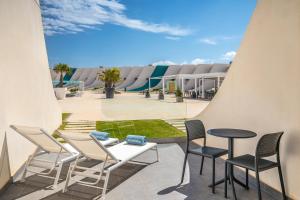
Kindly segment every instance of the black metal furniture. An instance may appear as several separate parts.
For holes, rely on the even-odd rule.
[[[250,138],[255,137],[258,135],[252,131],[239,129],[233,129],[223,128],[221,129],[211,129],[207,131],[208,134],[219,137],[228,138],[228,159],[232,159],[234,154],[234,139],[237,138],[241,138],[239,139],[246,138]],[[243,183],[236,178],[235,179],[233,168],[232,166],[229,166],[229,174],[232,174],[233,178],[233,181],[237,182],[239,184],[247,189],[249,188],[248,185],[248,173],[246,173],[246,184]],[[230,179],[229,178],[227,175],[226,178],[219,181],[214,184],[217,185],[222,183],[226,180]]]
[[[206,146],[206,135],[205,128],[201,120],[191,120],[190,121],[186,121],[185,124],[187,132],[187,140],[186,149],[183,167],[182,175],[181,179],[181,183],[183,182],[188,154],[193,154],[202,156],[200,171],[200,175],[202,174],[204,159],[204,157],[211,158],[212,160],[212,166],[213,170],[212,177],[212,192],[215,193],[215,159],[219,157],[227,154],[228,152],[227,150],[213,147]],[[195,148],[191,148],[190,146],[190,142],[196,139],[200,139],[200,138],[204,139],[204,141],[203,146],[202,146]]]
[[[280,142],[283,132],[267,134],[261,137],[256,147],[256,151],[255,156],[248,154],[228,159],[225,165],[225,172],[227,172],[228,165],[234,166],[238,166],[246,169],[246,173],[248,178],[248,170],[255,171],[257,184],[258,199],[261,200],[262,198],[260,184],[259,172],[267,170],[273,168],[277,167],[279,175],[281,186],[283,199],[286,200],[286,196],[280,161],[280,154],[279,150]],[[232,173],[230,175],[230,179],[232,183],[232,190],[234,198],[237,199],[234,186]],[[263,159],[263,158],[267,157],[276,155],[278,161],[274,162],[269,160]],[[225,183],[225,196],[227,199],[227,180]],[[226,178],[228,173],[225,173]]]

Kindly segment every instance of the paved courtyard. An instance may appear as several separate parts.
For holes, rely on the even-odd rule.
[[[182,166],[184,155],[184,144],[159,144],[159,150],[160,162],[155,162],[155,153],[151,151],[145,153],[138,157],[137,160],[151,163],[146,165],[134,164],[128,164],[114,171],[111,175],[108,186],[110,190],[107,195],[107,200],[224,200],[224,184],[221,184],[216,187],[216,194],[212,194],[211,190],[208,186],[211,182],[211,160],[205,159],[203,175],[199,175],[200,160],[198,156],[190,155],[183,185],[178,185],[182,170]],[[34,175],[27,178],[25,182],[17,182],[10,186],[5,192],[0,195],[0,200],[11,200],[15,199],[22,200],[67,200],[71,199],[76,200],[90,200],[99,195],[101,191],[76,184],[71,185],[68,192],[62,194],[62,189],[67,171],[67,166],[63,170],[61,178],[64,179],[59,182],[58,188],[54,190],[50,188],[53,180],[48,179]],[[257,199],[255,185],[250,184],[250,190],[246,190],[236,185],[238,199],[243,200],[250,200]],[[221,159],[217,159],[216,166],[217,167],[216,174],[217,179],[224,177],[224,161]],[[99,167],[102,163],[91,160],[84,163],[85,167]],[[263,200],[275,200],[279,198],[263,192]],[[238,169],[236,174],[239,179],[243,180],[244,175]],[[231,188],[229,185],[229,197],[231,197]]]
[[[197,115],[207,106],[209,102],[205,101],[189,99],[185,99],[183,103],[176,103],[176,99],[174,95],[165,95],[165,100],[158,100],[158,94],[151,94],[151,98],[145,98],[144,95],[137,93],[126,93],[116,94],[114,99],[105,99],[105,95],[92,91],[86,91],[79,97],[71,97],[59,101],[63,112],[72,113],[72,116],[68,119],[71,121],[86,120],[97,121],[101,120],[105,121],[114,120],[122,120],[145,119],[174,119],[191,118]]]

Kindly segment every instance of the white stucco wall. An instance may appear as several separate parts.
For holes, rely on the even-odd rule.
[[[9,128],[9,124],[19,124],[42,127],[50,132],[57,128],[61,122],[61,112],[53,92],[46,50],[42,25],[40,9],[37,3],[33,0],[1,0],[0,3],[0,80],[1,91],[0,96],[0,145],[2,145],[5,133],[7,134],[8,148],[11,174],[14,175],[24,162],[29,154],[33,152],[34,146],[21,136],[16,133]],[[0,185],[6,181],[5,178],[0,177]]]
[[[256,145],[259,138],[264,134],[279,131],[284,131],[281,147],[281,154],[284,178],[287,192],[292,198],[300,199],[300,176],[299,172],[300,160],[300,58],[300,0],[294,0],[282,1],[280,0],[260,0],[251,20],[240,48],[219,91],[209,106],[197,117],[203,120],[207,128],[230,127],[254,130],[259,136],[253,139],[236,140],[235,145],[235,155],[247,154],[248,153],[254,154]],[[281,192],[277,170],[273,169],[266,172],[261,173],[261,180]],[[226,140],[210,136],[208,139],[208,144],[226,148],[228,144]]]

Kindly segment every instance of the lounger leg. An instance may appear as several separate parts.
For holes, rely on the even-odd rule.
[[[105,181],[104,182],[104,186],[102,192],[101,200],[105,200],[106,192],[109,179],[110,173],[109,169],[106,174]]]
[[[183,165],[182,174],[180,185],[181,184],[183,183],[185,171],[186,165],[188,154],[188,152],[186,152]]]
[[[68,189],[67,190],[69,182],[71,176],[72,170],[72,166],[70,165],[67,175],[67,176],[64,188],[63,189],[63,193],[65,193]]]
[[[23,182],[25,181],[26,176],[27,172],[27,168],[29,165],[29,163],[31,159],[30,160],[31,156],[30,156],[26,162],[22,176],[20,181]]]
[[[156,145],[156,150],[157,162],[159,162],[159,156],[158,151],[158,147]]]
[[[55,180],[53,186],[54,189],[58,187],[57,186],[59,179],[63,164],[64,163],[60,163],[57,170]]]
[[[24,172],[23,173],[20,181],[23,182],[24,182],[26,177],[27,171],[27,169],[30,164],[30,163],[35,156],[39,151],[39,148],[37,148],[33,154],[29,156],[26,162]]]
[[[67,191],[68,185],[72,175],[73,171],[76,167],[79,159],[79,156],[78,156],[75,161],[74,164],[70,164],[66,180],[65,185],[63,191],[63,193]]]
[[[200,175],[202,175],[203,168],[204,160],[204,156],[202,156],[201,163],[200,171]]]

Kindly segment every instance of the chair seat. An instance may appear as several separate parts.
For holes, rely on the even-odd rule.
[[[189,153],[200,155],[207,157],[219,157],[223,155],[225,155],[229,152],[225,149],[218,148],[206,146],[205,147],[201,147],[192,149],[189,149]]]
[[[255,157],[251,155],[247,154],[245,155],[244,155],[232,158],[233,159],[229,159],[225,162],[227,162],[234,165],[245,168],[255,171]],[[273,162],[269,160],[263,159],[259,159],[258,164],[259,171],[261,171],[269,169],[275,167],[277,167],[277,163]]]

